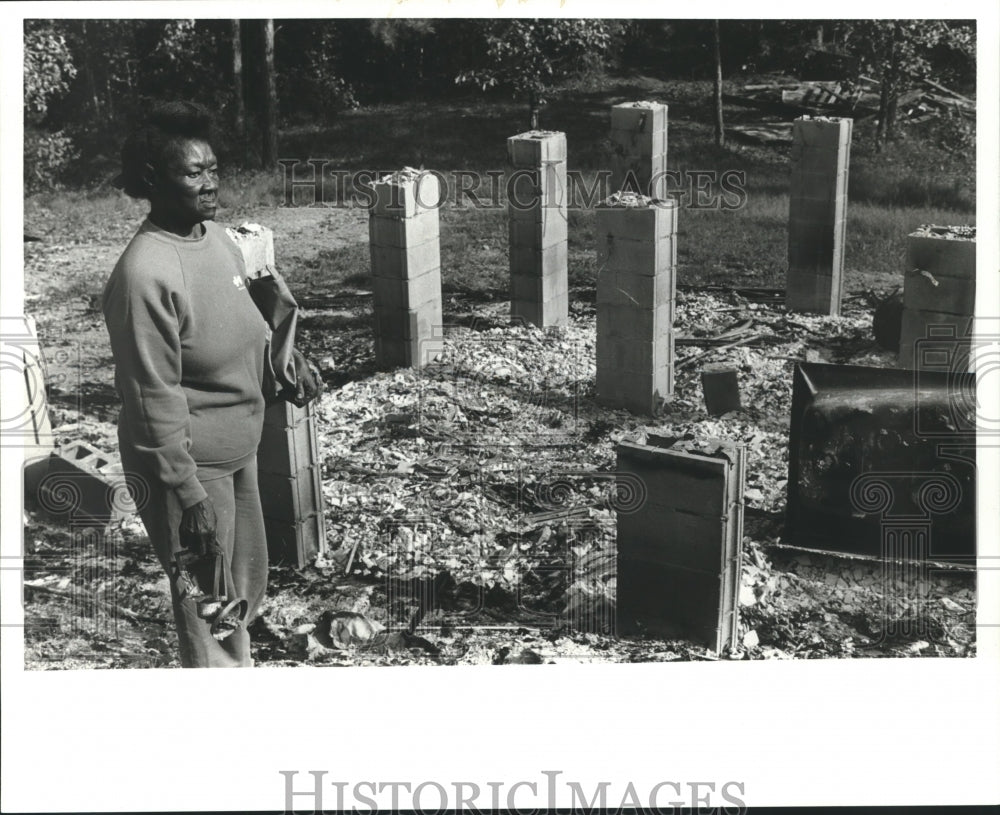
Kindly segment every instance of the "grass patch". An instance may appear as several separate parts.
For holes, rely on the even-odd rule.
[[[747,203],[736,211],[681,209],[678,255],[681,284],[712,283],[782,286],[787,260],[788,147],[744,145],[733,142],[721,149],[713,146],[709,83],[625,77],[557,94],[543,111],[542,126],[567,132],[569,169],[581,172],[588,184],[608,165],[608,108],[616,102],[650,98],[666,100],[670,107],[669,153],[672,172],[740,170],[746,174]],[[480,172],[506,169],[506,136],[526,130],[524,106],[501,98],[473,95],[432,101],[418,100],[344,112],[328,125],[294,127],[282,132],[282,157],[327,161],[323,195],[329,202],[341,194],[332,171],[392,170],[408,164],[447,172],[461,170]],[[879,274],[900,273],[906,235],[922,222],[975,224],[975,169],[972,157],[947,150],[931,125],[917,127],[882,155],[871,151],[870,121],[856,126],[850,177],[846,265],[849,270]],[[480,294],[485,300],[507,296],[507,234],[504,207],[485,209],[454,205],[455,190],[451,188],[451,202],[441,209],[442,278],[445,293]],[[145,205],[107,188],[36,195],[26,199],[26,230],[55,239],[85,241],[120,233],[126,236],[145,213]],[[223,167],[222,206],[241,211],[285,206],[284,171],[227,171]],[[316,259],[292,271],[298,284],[326,289],[333,285],[359,285],[368,269],[367,247],[363,244],[320,251]],[[592,210],[569,211],[569,279],[580,290],[593,286],[596,270]],[[760,121],[760,112],[742,108],[726,110],[727,124]],[[295,190],[296,205],[317,204],[310,188]],[[309,177],[313,170],[303,163],[295,177]],[[253,212],[253,217],[267,224],[267,212]]]

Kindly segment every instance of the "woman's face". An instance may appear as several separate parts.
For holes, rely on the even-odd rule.
[[[210,145],[203,140],[183,140],[172,143],[160,165],[155,170],[151,203],[161,216],[165,216],[178,225],[191,227],[205,220],[214,220],[218,202],[218,170],[216,157]]]

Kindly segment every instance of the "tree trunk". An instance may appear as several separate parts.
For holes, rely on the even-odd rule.
[[[886,113],[886,120],[885,137],[887,142],[895,140],[896,131],[896,115],[901,79],[899,65],[898,53],[895,47],[895,36],[896,30],[894,25],[893,30],[893,38],[890,42],[889,71],[889,86],[888,101]]]
[[[815,32],[815,43],[818,48],[822,48],[824,44],[824,27],[822,23],[818,23],[816,27]]]
[[[539,127],[539,111],[540,113],[539,98],[536,92],[530,92],[529,97],[529,115],[530,121],[529,130],[537,130]]]
[[[874,144],[876,152],[881,152],[884,144],[889,104],[889,85],[887,72],[883,72],[881,80],[878,118],[875,133],[875,139]]]
[[[715,139],[716,146],[720,147],[724,146],[725,142],[722,98],[723,92],[723,80],[721,54],[720,29],[720,24],[718,20],[713,20],[713,28],[715,71],[715,76],[713,97],[714,111]]]
[[[885,58],[881,75],[880,96],[878,122],[875,134],[875,149],[877,153],[882,150],[889,135],[890,121],[890,116],[894,114],[894,91],[895,79],[893,72],[893,67],[896,63],[895,42],[895,29],[890,29]]]
[[[86,20],[81,22],[81,30],[83,45],[83,61],[82,68],[95,119],[98,123],[103,121],[103,108],[100,101],[93,69],[91,57],[92,48]]]
[[[265,169],[274,167],[277,163],[278,155],[277,111],[277,94],[274,61],[274,26],[273,19],[268,19],[261,22],[264,55],[262,85],[262,165]]]
[[[242,160],[244,167],[248,162],[248,134],[246,118],[246,108],[244,98],[243,54],[240,19],[233,19],[231,23],[231,36],[234,106],[233,124],[235,136],[241,145]]]

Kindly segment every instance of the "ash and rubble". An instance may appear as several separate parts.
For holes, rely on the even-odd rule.
[[[371,343],[364,326],[335,333],[308,329],[323,309],[303,313],[304,348],[339,378],[316,405],[328,543],[327,555],[305,570],[274,566],[267,600],[252,626],[259,659],[272,664],[374,664],[589,661],[660,661],[715,658],[689,641],[614,637],[615,561],[614,467],[616,443],[648,433],[733,440],[746,445],[745,531],[740,595],[740,646],[729,658],[974,655],[975,575],[959,569],[931,570],[915,598],[879,560],[789,549],[780,538],[788,473],[788,424],[793,366],[803,360],[891,367],[896,360],[871,340],[871,307],[859,297],[849,299],[840,317],[794,314],[732,294],[680,291],[677,305],[678,373],[674,396],[652,418],[601,408],[594,401],[594,307],[574,302],[569,326],[546,330],[508,324],[506,303],[477,308],[475,322],[445,328],[443,357],[423,369],[373,373]],[[117,525],[118,550],[105,565],[127,628],[163,616],[161,634],[140,636],[138,650],[153,664],[169,664],[169,606],[137,518]],[[85,568],[43,516],[29,512],[26,528],[28,615],[57,620],[61,593],[86,585]],[[725,362],[738,369],[743,409],[716,418],[705,413],[699,378],[702,362]],[[114,425],[62,407],[52,407],[53,430],[114,450]],[[380,631],[336,647],[324,645],[323,613],[361,613]],[[44,668],[51,639],[40,629],[30,636],[26,661]],[[135,660],[128,647],[104,641],[97,661]],[[719,336],[744,338],[735,348],[719,345]],[[93,659],[94,638],[75,646]]]

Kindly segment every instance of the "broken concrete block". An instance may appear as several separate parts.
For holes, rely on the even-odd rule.
[[[139,483],[137,477],[125,475],[118,459],[82,441],[75,441],[61,446],[51,453],[47,470],[38,487],[37,495],[41,508],[75,526],[103,526],[133,514],[137,509],[129,490],[130,485],[141,494],[148,494],[148,486]]]

